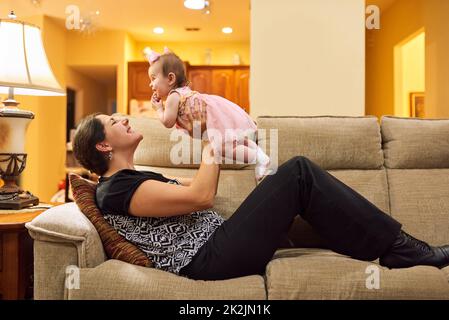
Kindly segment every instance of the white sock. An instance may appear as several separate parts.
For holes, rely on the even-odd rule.
[[[257,164],[262,165],[266,165],[269,163],[270,159],[268,155],[258,146],[257,148],[256,157]]]

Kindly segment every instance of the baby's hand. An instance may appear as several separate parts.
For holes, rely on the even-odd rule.
[[[152,108],[156,111],[161,108],[163,108],[163,106],[162,99],[161,99],[157,96],[156,92],[154,93],[153,94],[151,100],[152,104]]]

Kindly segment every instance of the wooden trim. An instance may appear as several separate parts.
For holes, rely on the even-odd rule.
[[[251,67],[248,65],[191,65],[188,70],[203,69],[244,69],[248,69]]]

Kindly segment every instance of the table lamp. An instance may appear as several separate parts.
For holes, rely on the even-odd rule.
[[[14,99],[14,95],[50,96],[59,96],[66,95],[54,76],[46,56],[39,27],[15,19],[15,15],[12,11],[8,19],[0,19],[0,94],[8,94],[7,98],[0,107],[0,174],[5,183],[0,189],[0,209],[10,209],[17,210],[39,204],[39,199],[30,192],[21,190],[16,182],[21,173],[25,169],[27,156],[25,152],[25,135],[28,125],[35,116],[33,112],[17,108],[19,103]]]

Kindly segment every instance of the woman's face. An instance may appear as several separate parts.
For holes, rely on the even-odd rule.
[[[106,137],[104,143],[108,145],[111,150],[103,150],[101,151],[122,150],[127,149],[132,147],[136,147],[143,137],[140,133],[133,131],[129,124],[128,118],[121,118],[117,116],[99,115],[95,117],[103,123]]]

